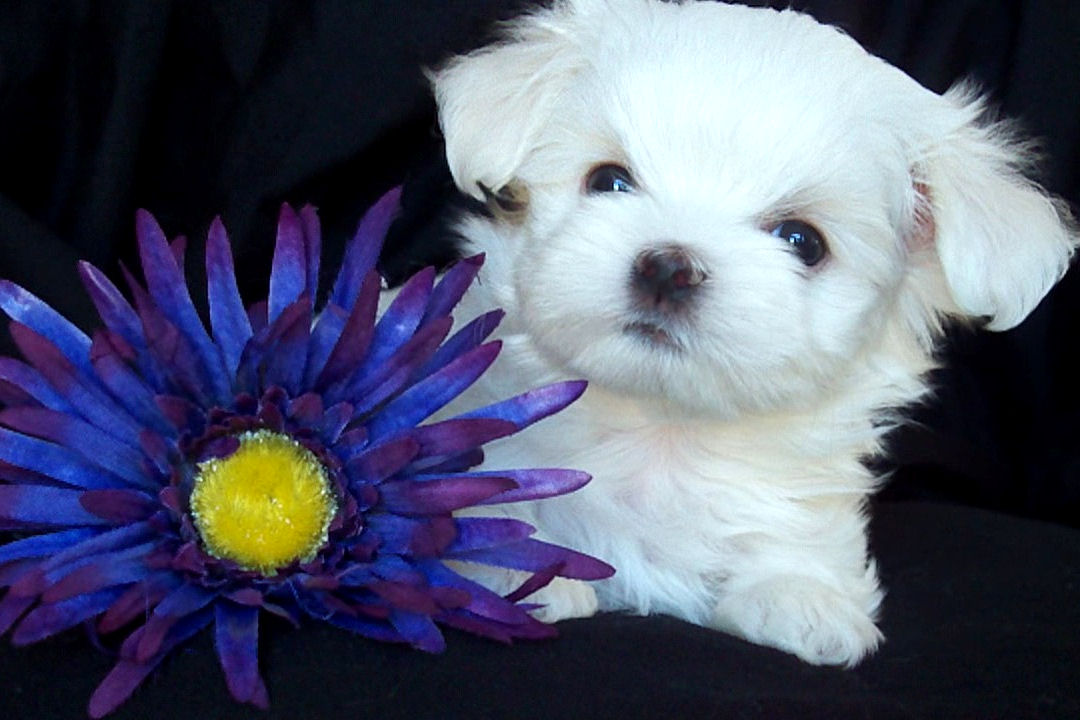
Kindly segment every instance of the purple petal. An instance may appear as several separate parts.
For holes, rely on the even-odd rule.
[[[481,346],[454,360],[441,370],[417,383],[386,405],[367,425],[370,436],[374,439],[384,436],[392,432],[416,425],[433,414],[459,395],[476,381],[485,370],[493,363],[501,348],[501,343],[497,341]],[[468,417],[478,417],[475,413]]]
[[[268,386],[279,386],[286,389],[291,396],[299,393],[306,365],[308,340],[310,336],[311,320],[311,305],[308,297],[304,297],[287,307],[270,326],[273,348],[265,365],[264,383]]]
[[[136,216],[136,229],[140,256],[148,291],[166,318],[175,325],[193,346],[208,377],[215,397],[220,402],[225,403],[231,395],[231,389],[226,381],[227,371],[223,364],[220,354],[208,335],[190,297],[184,276],[159,226],[149,213],[140,209]]]
[[[75,366],[87,373],[91,371],[89,360],[90,339],[73,324],[37,297],[16,284],[6,280],[0,280],[0,307],[11,319],[32,329],[55,345],[62,354]]]
[[[591,480],[591,476],[584,472],[564,469],[529,469],[525,470],[506,470],[472,473],[480,476],[489,474],[512,479],[518,485],[514,489],[488,499],[479,504],[488,505],[499,504],[559,496],[578,490]]]
[[[444,651],[446,646],[443,636],[431,618],[426,614],[396,611],[391,614],[389,619],[396,631],[412,646],[423,651],[433,653],[440,653]]]
[[[145,485],[147,480],[140,470],[143,458],[142,453],[119,443],[95,427],[70,415],[43,408],[19,407],[0,411],[0,423],[24,434],[52,442],[78,452],[88,463],[104,469],[134,485]],[[4,452],[0,450],[0,458]]]
[[[74,487],[99,489],[124,487],[124,481],[102,468],[94,465],[81,454],[71,449],[0,427],[0,460],[23,469],[32,471]],[[9,408],[5,413],[17,409]]]
[[[408,515],[438,515],[474,505],[483,500],[517,486],[511,479],[490,476],[478,478],[463,476],[416,482],[411,480],[388,482],[379,486],[380,494],[385,507],[392,512]]]
[[[280,210],[269,285],[268,308],[268,322],[273,323],[287,306],[291,305],[306,292],[308,275],[305,236],[299,217],[289,204],[283,204]]]
[[[85,510],[80,502],[83,491],[41,486],[10,486],[0,485],[0,521],[9,521],[32,527],[107,525],[107,521]],[[6,446],[8,442],[2,441],[0,446]]]
[[[156,606],[144,627],[144,631],[138,641],[124,653],[124,657],[144,663],[160,652],[173,627],[183,619],[207,607],[217,596],[217,592],[186,583],[170,593]]]
[[[385,235],[396,215],[400,205],[401,187],[395,187],[388,192],[369,209],[360,221],[357,232],[346,248],[342,263],[331,293],[331,302],[347,310],[351,309],[359,293],[360,284],[369,272],[374,269]]]
[[[292,400],[288,404],[287,413],[288,417],[306,428],[316,427],[322,421],[324,414],[324,408],[321,396],[316,393],[308,392]]]
[[[459,261],[446,271],[433,292],[426,313],[425,320],[449,315],[475,279],[484,262],[483,254],[470,257]]]
[[[105,611],[123,592],[123,588],[110,588],[90,594],[74,597],[54,604],[40,605],[26,615],[16,627],[12,635],[12,643],[20,646],[34,643],[70,628]]]
[[[162,386],[151,387],[125,363],[117,353],[107,352],[98,345],[106,344],[103,335],[95,334],[92,356],[92,363],[98,379],[116,401],[134,418],[142,425],[171,436],[173,430],[163,418],[153,399]]]
[[[579,398],[584,392],[588,383],[584,381],[567,381],[538,388],[501,402],[460,415],[461,418],[498,418],[513,422],[522,429],[563,409]]]
[[[5,381],[18,388],[46,407],[56,410],[68,412],[73,411],[69,403],[49,385],[48,381],[33,367],[13,358],[5,357],[0,357],[0,381]]]
[[[160,601],[182,583],[181,576],[170,571],[164,571],[156,574],[128,588],[109,608],[102,616],[98,623],[98,631],[102,633],[111,633],[141,616],[146,617]]]
[[[217,653],[231,694],[238,702],[251,703],[263,709],[268,708],[268,695],[266,687],[258,671],[258,652],[259,608],[225,602],[219,602],[215,607],[215,636]]]
[[[553,579],[558,576],[561,567],[560,563],[532,574],[517,588],[505,596],[508,601],[517,603],[550,584]]]
[[[46,603],[54,603],[79,595],[88,594],[110,587],[125,586],[145,578],[154,572],[146,563],[146,556],[156,547],[154,542],[119,552],[103,554],[73,569],[44,591],[41,595],[41,600]]]
[[[410,434],[419,444],[418,457],[425,458],[455,455],[514,433],[517,429],[516,425],[505,420],[481,418],[482,419],[452,419],[418,427]]]
[[[370,351],[361,366],[359,372],[364,373],[370,372],[389,357],[399,348],[410,339],[421,325],[433,288],[435,269],[428,267],[409,278],[379,319],[376,325]]]
[[[80,502],[87,511],[111,524],[124,525],[144,520],[152,515],[157,509],[155,499],[141,492],[122,489],[87,490],[81,494]]]
[[[533,539],[526,539],[512,544],[502,545],[494,548],[473,550],[446,554],[449,558],[526,571],[543,571],[555,565],[560,565],[558,575],[569,578],[588,580],[604,579],[614,574],[615,570],[610,565],[590,556],[558,546]]]
[[[340,402],[327,409],[318,430],[324,442],[328,445],[336,445],[339,451],[350,446],[359,447],[366,446],[366,431],[361,427],[349,430],[345,435],[349,436],[346,441],[342,435],[351,420],[354,409],[350,403]],[[341,457],[345,460],[349,459],[349,454],[342,452]]]
[[[0,598],[0,636],[3,636],[37,601],[36,597],[24,597],[13,595],[9,593]]]
[[[469,593],[471,599],[466,609],[482,617],[509,625],[519,626],[535,621],[525,610],[509,602],[500,595],[477,583],[461,576],[449,569],[438,560],[422,560],[417,563],[428,578],[432,585],[449,587],[464,590]]]
[[[420,374],[425,376],[435,373],[456,358],[472,350],[482,344],[500,324],[505,314],[502,310],[495,310],[479,316],[456,332],[447,342],[442,345],[429,362],[423,369]]]
[[[219,217],[215,219],[209,229],[206,248],[206,262],[207,290],[210,319],[214,341],[221,350],[228,375],[235,375],[244,346],[252,334],[252,329],[237,286],[232,253],[225,229]]]
[[[316,208],[309,204],[302,207],[300,214],[300,218],[305,240],[307,279],[306,277],[307,293],[312,306],[316,304],[319,279],[319,272],[321,253],[321,233],[320,224]]]
[[[68,404],[82,417],[121,442],[137,447],[137,437],[142,428],[129,414],[86,376],[78,373],[68,360],[64,358],[54,345],[31,329],[18,323],[12,323],[10,330],[13,339],[29,362],[33,364],[55,390],[61,392]],[[89,355],[85,361],[89,367]]]
[[[352,480],[369,483],[380,482],[396,473],[410,463],[419,450],[419,444],[411,437],[406,435],[368,448],[347,463],[347,476]]]
[[[374,331],[374,321],[377,309],[380,286],[378,276],[373,272],[365,279],[356,302],[337,334],[337,339],[328,355],[321,361],[321,369],[315,381],[315,386],[321,388],[347,378],[359,368],[369,349]],[[318,358],[312,362],[320,362]]]
[[[445,553],[454,553],[491,548],[512,544],[530,537],[536,529],[524,522],[508,518],[487,518],[465,517],[456,519],[457,535],[452,544],[445,549]]]
[[[63,571],[65,567],[78,564],[86,559],[100,554],[137,546],[155,536],[158,532],[150,523],[140,523],[104,531],[95,530],[95,535],[52,556],[40,566],[46,584],[54,571]],[[41,586],[38,592],[45,587]]]
[[[10,542],[0,547],[0,564],[16,560],[28,558],[36,558],[49,556],[96,535],[99,531],[88,528],[80,528],[33,536]]]
[[[354,417],[360,417],[375,409],[404,388],[417,376],[418,369],[431,357],[448,332],[452,323],[451,318],[441,318],[430,323],[421,329],[380,366],[369,370],[359,370],[347,384],[335,386],[327,391],[328,397],[352,399],[354,403]]]
[[[453,544],[457,535],[457,527],[452,517],[438,516],[431,518],[411,518],[385,513],[378,513],[367,517],[367,529],[379,538],[379,549],[381,553],[390,553],[415,557],[438,557]]]
[[[145,662],[134,661],[123,656],[117,664],[95,691],[89,702],[88,712],[91,718],[100,718],[112,712],[130,696],[135,689],[173,648],[190,638],[208,625],[214,616],[211,612],[206,611],[194,615],[177,624],[162,643],[159,653]],[[133,633],[133,637],[137,637],[144,630],[141,628]]]
[[[357,617],[340,613],[334,613],[327,616],[311,615],[332,625],[371,639],[383,642],[400,643],[405,641],[398,632],[385,622]]]
[[[78,268],[83,285],[106,327],[121,336],[134,348],[145,351],[146,345],[141,323],[137,314],[118,289],[100,270],[86,262],[80,262]]]

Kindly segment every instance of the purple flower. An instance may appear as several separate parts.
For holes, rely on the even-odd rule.
[[[412,277],[378,318],[379,278],[374,267],[383,236],[397,208],[398,192],[391,191],[364,216],[325,302],[316,314],[321,236],[315,210],[282,207],[267,299],[245,308],[238,293],[231,250],[220,220],[210,228],[206,249],[209,327],[200,319],[183,274],[184,240],[169,243],[149,213],[137,214],[137,235],[146,287],[128,274],[130,302],[97,268],[82,263],[80,274],[105,326],[89,337],[28,291],[0,280],[0,306],[11,319],[10,332],[26,361],[0,357],[0,528],[17,538],[0,547],[0,634],[10,632],[14,644],[33,643],[85,622],[103,634],[136,627],[120,644],[118,662],[90,699],[89,713],[97,718],[115,709],[174,647],[211,625],[229,689],[236,700],[266,707],[269,695],[257,668],[258,618],[265,611],[297,623],[312,617],[372,638],[437,652],[445,647],[439,624],[504,641],[552,636],[555,630],[533,618],[519,599],[557,576],[594,580],[612,574],[611,567],[590,557],[532,539],[533,527],[505,518],[453,517],[461,508],[560,495],[575,490],[589,480],[583,473],[566,470],[471,471],[483,458],[481,447],[558,411],[581,395],[583,383],[556,384],[456,417],[422,424],[472,384],[495,359],[500,344],[486,341],[502,316],[495,310],[451,333],[450,313],[477,273],[482,258],[463,260],[438,279],[430,269]],[[457,574],[445,560],[477,562],[529,572],[524,586],[505,598]]]

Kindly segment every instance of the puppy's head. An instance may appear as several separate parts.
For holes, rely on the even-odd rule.
[[[962,87],[939,97],[869,54],[844,34],[800,14],[706,2],[672,3],[653,0],[564,0],[517,21],[501,43],[453,60],[433,76],[451,171],[462,191],[492,203],[502,230],[484,247],[505,288],[500,300],[548,360],[617,392],[663,397],[689,407],[727,415],[808,404],[871,366],[898,377],[923,371],[933,337],[945,317],[985,319],[992,330],[1020,323],[1064,271],[1076,240],[1064,210],[1022,176],[1026,151],[999,125],[983,123],[979,99]]]

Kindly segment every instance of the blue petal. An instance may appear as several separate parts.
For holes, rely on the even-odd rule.
[[[56,392],[44,377],[33,367],[13,358],[5,357],[0,357],[0,381],[5,381],[20,389],[44,406],[56,410],[66,412],[74,412],[73,408],[60,394]]]
[[[90,594],[78,596],[53,604],[41,605],[26,615],[12,633],[12,642],[16,645],[24,645],[36,642],[70,628],[105,611],[124,592],[123,588],[110,588]]]
[[[104,469],[89,462],[79,453],[71,449],[0,427],[0,459],[17,467],[33,471],[75,487],[91,489],[116,488],[125,486],[124,481]]]
[[[219,602],[215,607],[215,644],[220,663],[225,675],[228,688],[233,697],[239,702],[252,703],[264,709],[268,706],[268,695],[266,687],[258,671],[258,656],[259,608],[240,605],[228,602]]]
[[[162,312],[181,332],[193,346],[209,379],[215,398],[221,403],[227,402],[232,392],[226,380],[227,372],[217,348],[211,340],[192,302],[182,270],[178,265],[160,228],[149,213],[141,210],[137,212],[136,225],[139,250],[148,291]]]
[[[356,481],[370,483],[378,483],[393,475],[408,465],[416,455],[419,449],[418,443],[411,437],[406,435],[367,448],[361,453],[347,462],[346,474],[349,478]]]
[[[536,531],[531,525],[511,518],[491,518],[465,517],[456,519],[457,529],[457,537],[444,552],[452,553],[491,548],[513,543],[530,537]]]
[[[395,217],[400,204],[401,188],[397,187],[388,192],[368,210],[361,220],[356,234],[347,246],[339,272],[332,288],[330,301],[347,311],[351,310],[360,290],[360,285],[369,272],[374,269],[386,233]]]
[[[265,362],[264,382],[266,386],[278,386],[286,389],[291,396],[299,394],[307,359],[307,345],[310,334],[311,320],[311,305],[308,297],[304,297],[287,307],[270,326],[272,347]]]
[[[457,476],[430,480],[423,482],[416,482],[412,480],[390,481],[379,486],[380,497],[384,506],[391,512],[407,515],[438,515],[474,505],[517,486],[512,480],[493,476],[477,477]]]
[[[24,355],[56,390],[63,394],[67,402],[79,415],[117,440],[137,448],[137,437],[142,428],[138,423],[88,376],[77,372],[49,341],[32,330],[14,322],[10,328],[12,337]]]
[[[522,429],[561,410],[572,403],[584,393],[587,385],[586,381],[567,381],[538,388],[501,402],[462,414],[460,418],[498,418],[513,422]]]
[[[9,280],[0,280],[0,308],[13,320],[27,326],[53,343],[71,363],[85,372],[90,372],[89,358],[90,338],[73,324],[34,295]]]
[[[19,407],[0,411],[0,423],[28,436],[42,439],[77,452],[85,459],[86,463],[100,468],[135,485],[146,486],[150,484],[141,470],[144,458],[142,453],[118,442],[92,425],[70,415],[43,408]],[[40,459],[37,471],[47,473],[41,467],[55,468],[57,460]],[[6,452],[0,448],[0,458]],[[116,487],[114,482],[108,487]]]
[[[434,373],[446,366],[449,362],[481,345],[499,325],[505,314],[502,310],[495,310],[482,315],[465,325],[440,347],[431,360],[420,372],[419,376],[426,376]]]
[[[129,658],[122,658],[95,691],[89,703],[88,711],[90,718],[101,718],[119,707],[172,649],[190,638],[207,626],[213,618],[213,613],[206,611],[193,615],[175,625],[161,644],[161,648],[157,655],[144,662],[135,661]],[[132,633],[136,641],[143,628]]]
[[[559,566],[558,575],[563,577],[587,580],[595,580],[607,578],[614,574],[614,568],[596,558],[561,547],[530,538],[513,543],[491,548],[472,550],[446,554],[447,558],[472,562],[525,571],[543,571],[553,566]]]
[[[136,351],[136,363],[140,371],[147,381],[158,388],[162,387],[163,378],[158,368],[148,354],[148,347],[139,316],[112,282],[94,266],[84,262],[79,264],[79,271],[85,288],[107,328],[118,334]]]
[[[315,380],[315,386],[321,388],[349,377],[359,369],[369,350],[374,331],[374,321],[377,310],[379,294],[379,281],[376,273],[370,273],[363,284],[355,305],[338,330],[333,316],[327,320],[334,325],[327,325],[337,330],[337,338],[331,350],[324,355],[313,359],[321,368]]]
[[[472,385],[494,361],[502,345],[497,341],[479,347],[453,361],[441,370],[414,385],[385,406],[368,424],[368,430],[372,439],[380,438],[392,432],[416,425],[436,412]]]
[[[99,337],[95,336],[92,362],[98,379],[111,395],[139,424],[169,436],[174,436],[173,428],[168,424],[154,401],[154,396],[160,389],[152,389],[114,352],[98,351]]]
[[[439,653],[445,650],[446,645],[443,636],[429,615],[399,611],[393,611],[390,616],[390,622],[406,642],[418,649],[432,653]]]
[[[483,265],[484,255],[477,255],[460,261],[446,271],[431,296],[424,321],[434,318],[449,315],[472,283]]]
[[[273,323],[285,308],[293,303],[305,293],[308,275],[305,236],[300,219],[290,205],[283,204],[280,210],[269,285],[268,308],[268,322]]]
[[[96,535],[99,531],[89,528],[80,528],[33,536],[14,541],[0,547],[0,564],[19,559],[44,557],[49,556]]]
[[[251,325],[237,286],[233,257],[224,226],[219,218],[215,218],[208,232],[206,251],[207,292],[210,318],[214,341],[221,350],[227,373],[231,377],[235,375],[244,346],[252,334]]]
[[[361,374],[370,372],[389,357],[410,339],[421,325],[432,292],[435,275],[434,269],[429,267],[415,274],[403,285],[390,305],[383,313],[376,324],[370,350],[359,370]]]

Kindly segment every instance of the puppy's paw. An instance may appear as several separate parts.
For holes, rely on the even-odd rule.
[[[784,576],[769,579],[740,592],[723,597],[717,607],[715,619],[720,628],[737,634],[749,641],[787,651],[812,664],[853,666],[878,647],[883,637],[870,616],[879,599],[877,594],[862,603],[819,581],[807,577]]]
[[[592,616],[597,612],[599,605],[595,590],[591,585],[583,581],[556,577],[545,587],[526,598],[525,602],[539,604],[543,606],[533,611],[532,615],[543,622],[552,623],[562,620]]]

